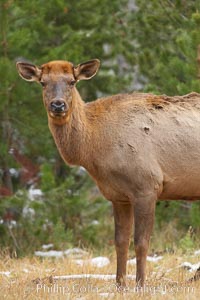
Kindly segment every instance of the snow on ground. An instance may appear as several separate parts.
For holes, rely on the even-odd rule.
[[[72,249],[68,249],[64,251],[64,254],[67,256],[74,256],[79,257],[77,256],[81,257],[89,254],[88,253],[88,252],[79,248],[70,248]]]
[[[99,225],[99,221],[97,220],[93,220],[91,223],[91,225],[95,225],[93,226]]]
[[[44,257],[62,257],[67,256],[78,257],[82,257],[89,254],[88,253],[88,252],[83,250],[79,248],[73,248],[63,251],[52,250],[46,251],[35,251],[35,255],[37,256]],[[49,244],[47,245],[43,245],[42,248],[43,249],[45,250],[53,247],[53,244]]]
[[[29,273],[30,272],[27,268],[23,268],[23,272],[25,273]]]
[[[14,168],[10,168],[9,171],[10,175],[16,178],[20,177],[19,176],[19,171],[18,170]]]
[[[80,257],[82,257],[88,254],[89,253],[79,248],[71,248],[73,249],[68,249],[64,251],[51,250],[47,251],[35,251],[35,255],[37,256],[44,257],[50,257],[61,258],[65,256]],[[94,257],[96,258],[86,259],[74,259],[73,262],[79,265],[89,264],[92,266],[100,268],[110,264],[110,260],[106,257]],[[54,246],[51,244],[47,245],[43,245],[42,249],[49,249],[47,248]]]
[[[4,275],[8,277],[10,277],[11,273],[10,271],[0,271],[0,275]]]
[[[147,261],[154,262],[156,262],[162,259],[164,257],[160,256],[147,256]],[[132,259],[131,259],[126,262],[131,265],[135,265],[136,263],[136,258]]]
[[[194,255],[200,255],[200,250],[196,250],[194,253]]]
[[[28,198],[32,201],[39,199],[43,196],[43,194],[41,190],[39,189],[34,188],[33,184],[29,189],[28,192]]]
[[[27,218],[34,219],[35,215],[35,210],[32,208],[31,208],[27,205],[23,207],[22,214],[24,218]]]
[[[198,268],[199,270],[200,266],[200,262],[195,264],[193,264],[189,262],[185,261],[187,262],[183,262],[181,265],[182,268],[186,269],[190,272],[197,271]],[[200,255],[200,249],[195,251],[194,250],[194,254],[195,256]]]
[[[63,251],[52,250],[46,251],[35,251],[35,255],[37,256],[44,257],[50,257],[61,258],[65,256],[69,256],[73,258],[73,262],[79,265],[89,264],[92,266],[100,268],[108,265],[109,263],[110,265],[110,260],[106,257],[96,257],[89,259],[83,259],[81,258],[89,254],[88,253],[88,252],[79,248],[73,248]],[[42,248],[43,249],[45,250],[53,247],[53,244],[49,244],[47,245],[43,245]]]
[[[63,251],[51,250],[49,251],[35,251],[35,255],[37,256],[44,257],[51,257],[60,258],[64,256],[64,252]]]
[[[147,256],[147,261],[154,262],[156,262],[162,259],[164,257],[162,256]]]
[[[81,266],[85,265],[89,265],[94,267],[101,268],[106,266],[110,264],[110,260],[106,257],[100,257],[102,256],[91,258],[83,258],[89,255],[88,252],[79,248],[72,248],[64,251],[48,250],[50,251],[35,251],[35,256],[61,258],[67,256],[72,257],[72,262],[76,264]],[[94,274],[79,274],[75,275],[54,276],[54,279],[73,279],[86,278],[97,279],[110,280],[115,279],[116,275]],[[167,270],[166,273],[170,272],[176,268],[183,268],[191,272],[195,272],[200,266],[200,262],[195,264],[186,261],[179,265],[174,268]],[[155,263],[163,259],[163,256],[147,256],[147,261]],[[50,244],[44,245],[42,247],[44,250],[52,248],[54,244]],[[129,265],[136,265],[136,258],[128,260]],[[4,275],[9,277],[11,273],[9,272],[0,272],[0,275]],[[128,275],[127,278],[131,279],[135,279],[135,275]],[[194,251],[194,255],[200,255],[200,250]],[[28,272],[25,269],[24,272]]]
[[[110,260],[106,257],[96,257],[94,258],[85,260],[81,259],[77,259],[72,261],[77,264],[83,266],[81,265],[88,264],[86,265],[90,264],[92,266],[100,268],[108,265],[109,263],[110,265]]]
[[[194,264],[193,264],[189,262],[185,262],[181,264],[181,268],[182,267],[185,269],[189,270],[191,272],[195,271],[200,267],[200,263]]]
[[[51,242],[50,244],[46,244],[42,245],[42,249],[46,250],[52,248],[54,246]]]
[[[95,266],[100,268],[105,266],[109,264],[110,262],[108,258],[106,257],[97,257],[90,259],[80,259],[83,257],[89,254],[88,253],[88,252],[83,250],[79,248],[71,248],[73,249],[68,249],[64,251],[48,250],[50,251],[35,251],[35,255],[37,256],[44,257],[55,257],[60,258],[66,256],[70,256],[75,258],[77,258],[72,261],[78,265],[91,264],[89,265]],[[153,262],[157,262],[163,258],[162,256],[147,256],[147,261]],[[53,243],[48,245],[43,245],[41,248],[45,250],[50,248],[53,247]],[[128,260],[128,264],[133,265],[137,264],[136,263],[136,258]]]

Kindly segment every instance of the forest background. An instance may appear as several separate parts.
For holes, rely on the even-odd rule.
[[[10,255],[21,256],[34,253],[44,244],[52,243],[57,250],[77,246],[84,248],[90,248],[97,252],[114,248],[114,230],[111,205],[101,195],[83,168],[70,168],[64,164],[58,153],[48,128],[46,113],[43,107],[40,85],[22,82],[16,71],[15,62],[21,58],[26,59],[39,65],[45,62],[56,59],[68,60],[76,64],[94,58],[101,59],[101,67],[97,76],[90,81],[78,84],[78,89],[84,101],[91,101],[99,97],[124,92],[138,91],[172,95],[182,95],[192,91],[200,92],[200,54],[198,60],[198,50],[200,46],[200,1],[140,0],[90,0],[69,1],[61,0],[41,0],[27,1],[1,0],[0,5],[0,208],[0,248],[9,251]],[[178,247],[184,251],[199,246],[200,202],[168,201],[158,202],[156,213],[156,221],[151,246],[151,252],[155,248],[161,251],[173,251]]]

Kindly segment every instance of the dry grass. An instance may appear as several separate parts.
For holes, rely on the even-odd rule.
[[[114,280],[106,281],[98,279],[85,279],[61,280],[54,280],[53,277],[58,275],[81,274],[87,273],[94,274],[115,274],[115,254],[110,255],[111,264],[101,269],[86,265],[80,267],[73,262],[72,258],[54,259],[25,258],[21,259],[12,259],[5,255],[1,257],[0,272],[10,271],[10,276],[0,273],[0,299],[12,300],[29,299],[35,299],[39,300],[50,299],[75,299],[79,300],[96,299],[136,299],[140,298],[145,299],[164,299],[168,300],[175,299],[189,299],[191,300],[200,298],[200,282],[187,283],[187,280],[195,274],[187,271],[179,267],[182,262],[187,261],[195,264],[199,261],[197,256],[182,256],[177,253],[172,255],[166,254],[163,259],[157,262],[147,262],[147,281],[145,289],[140,292],[135,291],[135,283],[132,279],[128,281],[128,289],[125,293],[116,292]],[[135,274],[135,266],[128,266],[128,274]]]

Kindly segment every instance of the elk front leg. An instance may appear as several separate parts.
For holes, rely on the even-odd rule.
[[[117,271],[116,280],[118,285],[121,286],[126,286],[126,267],[127,261],[128,251],[133,224],[133,208],[131,204],[123,204],[113,203],[114,216],[115,224],[115,244],[117,256]]]
[[[148,199],[142,198],[144,199],[137,199],[134,209],[134,221],[135,225],[134,236],[134,243],[135,247],[137,268],[136,275],[136,282],[137,286],[141,287],[144,286],[145,279],[146,261],[149,244],[150,236],[152,232],[154,220],[155,210],[155,197],[154,199],[146,198]]]

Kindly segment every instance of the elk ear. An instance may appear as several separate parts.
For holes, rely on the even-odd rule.
[[[94,59],[80,64],[74,68],[74,74],[76,79],[79,80],[87,80],[91,78],[96,75],[96,74],[98,70],[100,65],[100,61],[98,59]]]
[[[19,74],[24,80],[29,81],[39,81],[39,80],[41,76],[41,69],[34,65],[29,63],[21,62],[17,62],[16,65]]]

